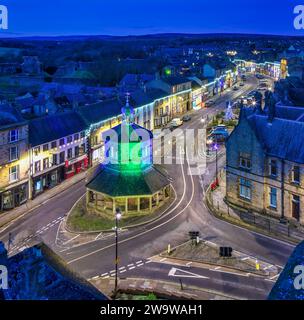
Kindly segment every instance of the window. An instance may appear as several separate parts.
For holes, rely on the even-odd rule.
[[[271,176],[276,177],[278,173],[277,162],[276,160],[271,160],[270,163],[269,167],[269,171]]]
[[[72,136],[68,136],[67,139],[67,143],[71,143],[73,141],[73,137]]]
[[[44,152],[49,150],[49,144],[44,144],[43,146],[43,150]]]
[[[9,135],[8,137],[9,143],[16,142],[19,140],[19,131],[20,130],[17,129],[9,131]]]
[[[292,195],[292,217],[296,219],[297,220],[301,219],[300,218],[300,197],[297,195]]]
[[[85,143],[81,145],[81,152],[80,150],[81,154],[84,154],[86,151],[86,144]]]
[[[49,158],[45,158],[44,160],[43,158],[43,170],[45,170],[49,168]]]
[[[250,200],[251,200],[251,182],[249,180],[242,178],[240,178],[240,197],[243,198]]]
[[[277,189],[272,187],[270,187],[270,207],[276,209],[277,207]]]
[[[40,161],[36,161],[34,165],[35,173],[37,173],[41,171],[41,161],[39,160]]]
[[[18,180],[19,178],[19,167],[18,165],[16,166],[12,166],[9,170],[9,178],[10,182],[14,182]]]
[[[298,166],[294,166],[293,168],[292,177],[292,181],[295,183],[299,184],[300,182],[300,167]]]
[[[10,148],[9,159],[9,161],[13,161],[18,160],[19,156],[19,150],[18,146],[14,146]]]
[[[40,145],[39,147],[35,147],[34,150],[34,154],[37,156],[40,152]]]
[[[239,162],[239,166],[244,169],[250,170],[252,167],[252,165],[251,156],[246,154],[241,153],[240,156]]]
[[[67,158],[70,159],[73,157],[72,150],[72,148],[71,148],[67,150]]]
[[[85,137],[85,132],[84,131],[80,133],[80,137],[83,138]]]
[[[53,141],[51,144],[51,148],[53,149],[57,148],[57,141]]]
[[[60,164],[61,164],[65,162],[65,152],[64,151],[59,154],[59,158]]]
[[[74,137],[74,141],[80,140],[79,139],[79,134],[75,134]]]
[[[58,165],[58,154],[53,154],[52,159],[52,164],[53,166]]]
[[[62,146],[65,144],[65,139],[63,138],[59,140],[59,145]]]
[[[78,157],[80,153],[80,149],[79,146],[76,146],[75,149],[74,153],[75,151],[75,157]]]

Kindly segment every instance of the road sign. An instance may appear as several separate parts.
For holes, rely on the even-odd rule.
[[[232,255],[233,249],[230,247],[220,247],[219,253],[220,257],[232,257]]]

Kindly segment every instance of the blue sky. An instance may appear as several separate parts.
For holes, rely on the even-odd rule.
[[[5,33],[20,35],[46,35],[101,34],[120,35],[171,32],[195,33],[226,32],[304,35],[304,31],[295,31],[293,24],[294,15],[293,8],[302,1],[294,0],[174,0],[35,0],[0,0],[0,4],[7,5],[9,12],[9,31],[0,31],[0,36]]]

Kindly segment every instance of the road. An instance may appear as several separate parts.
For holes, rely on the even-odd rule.
[[[172,178],[176,196],[174,203],[160,219],[145,226],[123,231],[119,237],[119,252],[121,273],[126,277],[135,273],[142,277],[164,279],[171,281],[178,281],[173,277],[169,277],[169,266],[152,263],[146,263],[153,256],[164,250],[168,244],[172,246],[179,244],[186,240],[189,230],[199,230],[203,239],[215,242],[220,245],[226,245],[244,253],[275,265],[283,266],[293,250],[293,246],[288,244],[230,224],[217,219],[210,214],[203,201],[205,191],[215,175],[215,162],[209,163],[207,172],[203,177],[190,175],[188,162],[181,164],[166,165],[166,169]],[[84,180],[56,196],[26,216],[13,223],[0,233],[0,240],[8,243],[8,233],[13,234],[13,243],[10,248],[14,252],[38,241],[43,241],[50,246],[74,269],[87,278],[111,274],[114,268],[114,239],[113,235],[73,246],[73,239],[65,246],[57,246],[56,241],[59,226],[64,217],[74,204],[85,192]],[[253,298],[265,298],[273,283],[259,279],[216,272],[216,276],[211,270],[194,270],[208,276],[208,281],[198,280],[193,278],[185,279],[186,284],[196,283],[204,287],[240,297]],[[245,86],[238,91],[226,92],[216,99],[216,105],[211,108],[194,112],[191,120],[183,125],[183,129],[191,128],[196,129],[201,127],[201,120],[203,116],[213,116],[220,110],[224,110],[227,100],[233,100],[256,88],[258,82],[253,78],[249,78]],[[223,154],[219,160],[219,166],[223,167],[225,163],[225,158]],[[130,270],[129,264],[137,267]],[[262,287],[262,291],[255,290]]]

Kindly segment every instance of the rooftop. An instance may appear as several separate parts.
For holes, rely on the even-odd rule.
[[[33,147],[56,140],[67,136],[76,133],[80,132],[86,129],[86,125],[80,115],[75,112],[66,112],[35,119],[29,122],[29,131],[30,143],[32,147]]]

